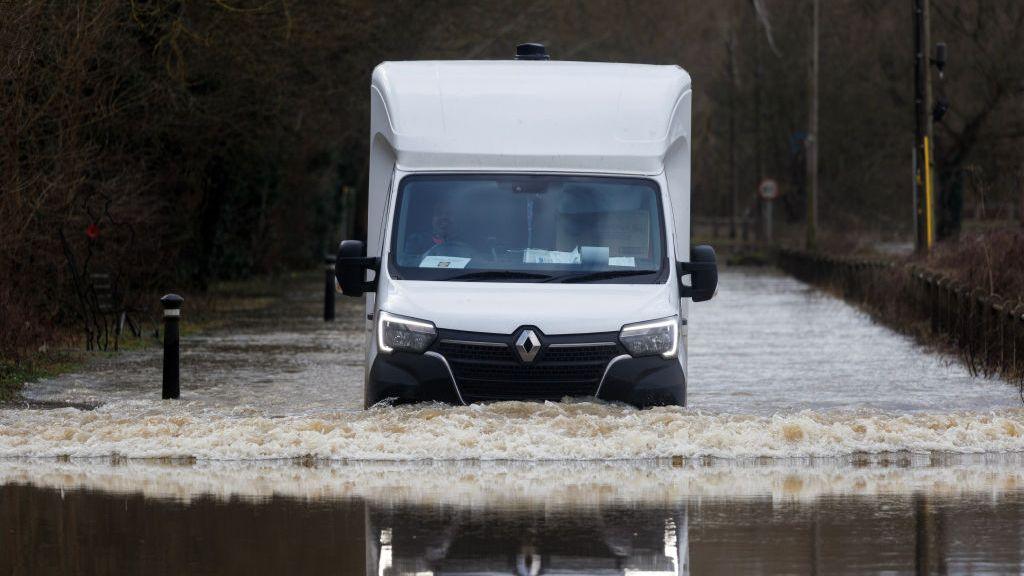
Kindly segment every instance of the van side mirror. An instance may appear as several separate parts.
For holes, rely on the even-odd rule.
[[[678,262],[680,289],[680,297],[690,297],[695,303],[709,300],[716,294],[718,282],[717,264],[715,250],[710,245],[700,245],[691,247],[690,262]],[[690,275],[690,286],[683,284],[682,276]]]
[[[379,258],[366,258],[366,247],[363,241],[357,240],[345,240],[340,243],[336,258],[335,273],[337,281],[344,295],[355,297],[361,296],[366,292],[374,292],[376,288],[377,275],[379,271]],[[365,280],[367,270],[374,270],[374,279],[369,281]]]

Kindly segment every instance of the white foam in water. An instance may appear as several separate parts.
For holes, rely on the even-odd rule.
[[[157,401],[130,401],[107,404],[96,409],[0,410],[0,457],[98,457],[115,455],[131,458],[194,458],[200,460],[240,460],[308,457],[333,460],[595,460],[709,456],[724,458],[834,456],[901,451],[967,453],[1024,451],[1024,409],[977,412],[896,414],[873,411],[807,411],[769,416],[701,412],[692,409],[658,408],[641,411],[618,405],[591,403],[503,403],[457,407],[434,405],[387,407],[358,412],[330,412],[274,418],[252,408],[214,409],[194,401],[171,405]]]
[[[866,466],[849,461],[805,463],[780,462],[767,465],[670,463],[650,461],[583,462],[395,463],[376,462],[299,466],[278,462],[218,462],[189,465],[171,465],[148,462],[107,463],[9,460],[0,469],[0,485],[21,484],[60,490],[83,489],[184,501],[198,497],[263,499],[281,496],[311,501],[354,498],[389,504],[406,503],[481,508],[496,506],[596,506],[619,503],[669,505],[694,498],[769,498],[775,501],[809,501],[826,496],[873,496],[922,492],[930,495],[953,496],[1015,492],[1024,487],[1024,470],[1020,456],[975,456],[950,458],[939,466],[912,458]]]

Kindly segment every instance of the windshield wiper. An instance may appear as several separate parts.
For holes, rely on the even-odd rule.
[[[607,270],[588,273],[583,273],[555,279],[557,281],[564,283],[573,283],[588,282],[598,280],[650,274],[656,273],[656,270]]]
[[[511,279],[533,279],[542,281],[550,279],[550,275],[546,274],[508,270],[487,270],[483,271],[469,272],[445,278],[446,281],[469,280]]]

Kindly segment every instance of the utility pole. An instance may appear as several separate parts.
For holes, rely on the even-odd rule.
[[[818,90],[819,68],[819,26],[820,0],[813,0],[812,34],[811,51],[809,110],[809,122],[808,133],[805,141],[807,169],[808,173],[807,180],[806,249],[813,250],[816,246],[818,211],[818,144],[817,140],[818,126]]]
[[[760,183],[765,176],[762,156],[761,133],[761,86],[763,75],[761,55],[761,34],[756,34],[755,39],[755,49],[754,53],[755,63],[754,86],[754,119],[755,163],[755,174],[756,182]],[[760,207],[765,224],[764,234],[767,242],[772,242],[770,202],[760,201]]]
[[[731,200],[730,239],[737,239],[737,227],[739,216],[739,183],[736,147],[737,143],[737,100],[738,84],[736,72],[736,38],[733,30],[730,26],[727,45],[729,60],[728,70],[730,82],[729,137],[729,156],[731,189]]]
[[[928,0],[912,0],[914,23],[915,93],[915,158],[916,172],[914,180],[916,249],[918,253],[925,253],[931,248],[934,237],[933,147],[932,93],[930,79],[930,63],[928,53],[930,42],[929,6]]]

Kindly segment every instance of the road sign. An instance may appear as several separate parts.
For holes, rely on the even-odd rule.
[[[778,198],[780,194],[780,190],[778,184],[774,179],[768,178],[762,180],[758,186],[758,194],[760,198],[766,201],[772,201]]]

